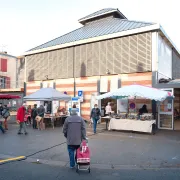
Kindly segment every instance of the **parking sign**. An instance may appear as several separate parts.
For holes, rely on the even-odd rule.
[[[83,102],[83,91],[81,90],[79,91],[78,92],[78,96],[80,100],[80,102]]]

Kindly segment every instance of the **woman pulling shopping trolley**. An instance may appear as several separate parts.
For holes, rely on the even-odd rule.
[[[86,140],[86,126],[85,122],[82,117],[78,116],[76,111],[77,111],[75,107],[74,106],[71,110],[71,113],[69,117],[67,118],[66,119],[63,128],[63,133],[67,140],[67,147],[69,155],[70,163],[70,168],[75,168],[76,166],[79,170],[79,166],[80,160],[79,162],[79,154],[81,154],[80,156],[85,154],[87,154],[87,145],[86,145],[84,140]],[[90,168],[87,169],[90,171]],[[82,142],[82,146],[81,144]],[[76,152],[77,150],[77,154]],[[78,155],[78,159],[77,157]],[[89,161],[88,163],[90,163]],[[77,163],[77,167],[76,165]]]

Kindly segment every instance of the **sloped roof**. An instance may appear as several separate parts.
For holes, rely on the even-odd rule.
[[[1,53],[0,51],[0,56],[4,56],[14,58],[18,58],[14,56],[9,54]]]
[[[97,17],[107,14],[114,12],[119,13],[117,14],[122,15],[120,16],[124,18],[122,19],[127,19],[118,9],[112,8],[104,8],[106,9],[102,9],[93,13],[82,18],[78,20],[80,23],[86,20],[91,19],[95,17]]]
[[[126,19],[114,18],[110,18],[106,19],[103,19],[86,24],[86,25],[71,32],[61,36],[48,42],[29,50],[30,51],[38,50],[41,49],[49,47],[63,44],[77,41],[90,38],[106,35],[124,31],[130,30],[147,26],[153,25],[154,23],[143,22],[139,21],[131,21]]]
[[[40,90],[36,91],[36,92],[24,97],[24,100],[27,101],[46,101],[61,100],[69,100],[67,101],[71,100],[71,96],[64,94],[60,92],[55,89],[51,88],[41,88]]]

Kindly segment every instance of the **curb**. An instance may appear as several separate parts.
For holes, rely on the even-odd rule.
[[[11,162],[24,160],[27,158],[24,156],[17,156],[19,157],[14,157],[1,160],[0,161],[0,165],[5,164]]]
[[[129,169],[136,170],[143,170],[141,169],[147,170],[164,169],[180,169],[180,166],[176,165],[145,165],[128,165],[106,164],[98,164],[93,163],[92,165],[91,163],[91,168],[98,169],[105,169],[110,170],[108,169],[121,170],[119,169],[127,170],[131,170]],[[39,159],[38,164],[44,164],[54,166],[65,167],[69,167],[69,162],[61,161],[57,161],[49,160]],[[24,161],[31,163],[37,163],[37,159],[35,158],[28,158]]]
[[[173,164],[165,165],[131,165],[127,165],[109,164],[104,164],[96,163],[98,164],[93,163],[92,165],[91,163],[91,168],[98,169],[105,169],[110,170],[108,169],[121,170],[131,170],[129,169],[136,170],[148,170],[165,169],[180,169],[180,165],[171,165]],[[38,163],[36,158],[28,158],[25,156],[11,157],[13,156],[1,155],[0,153],[0,157],[3,158],[4,158],[4,160],[0,160],[0,165],[12,162],[18,161],[25,160],[25,162],[31,163],[44,164],[53,166],[64,167],[69,167],[69,162],[67,161],[57,161],[41,159],[39,159]]]

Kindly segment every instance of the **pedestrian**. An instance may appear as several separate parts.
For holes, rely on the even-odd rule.
[[[106,107],[105,106],[105,111],[106,115],[110,115],[112,111],[111,103],[109,101]]]
[[[26,105],[25,103],[18,109],[17,116],[17,120],[19,124],[20,128],[19,126],[19,129],[18,133],[19,135],[23,133],[21,132],[23,128],[25,135],[27,135],[28,134],[26,130],[26,125],[24,119],[25,119],[26,107],[25,109]]]
[[[69,155],[70,163],[70,168],[74,168],[75,166],[76,157],[75,153],[78,148],[79,148],[81,143],[84,138],[85,141],[86,137],[86,127],[85,122],[82,117],[78,116],[75,108],[73,108],[72,107],[70,116],[66,118],[63,128],[63,131],[64,135],[67,139],[67,147]]]
[[[3,111],[2,112],[2,116],[4,119],[4,124],[5,130],[8,130],[8,118],[10,117],[10,113],[8,108],[7,105],[4,105]]]
[[[139,110],[138,117],[139,120],[141,117],[141,115],[145,114],[143,113],[148,113],[147,107],[148,106],[144,104]]]
[[[37,109],[37,114],[40,118],[41,116],[41,120],[37,122],[38,129],[41,130],[43,129],[43,122],[45,111],[45,109],[43,105],[39,105],[41,106]]]
[[[101,115],[100,110],[101,109],[99,109],[97,104],[95,104],[93,109],[91,111],[90,119],[91,117],[93,121],[93,125],[94,135],[96,133],[96,129],[98,120],[99,120]]]
[[[0,125],[0,129],[4,135],[5,132],[4,127],[3,129],[1,122]]]
[[[37,124],[36,120],[37,114],[37,104],[34,104],[34,107],[31,112],[31,117],[33,121],[33,129],[37,129]]]
[[[26,118],[27,125],[31,125],[31,114],[32,108],[31,110],[31,105],[29,105],[26,111],[26,116],[25,114]]]
[[[0,103],[0,115],[2,115],[3,107],[2,103]]]

